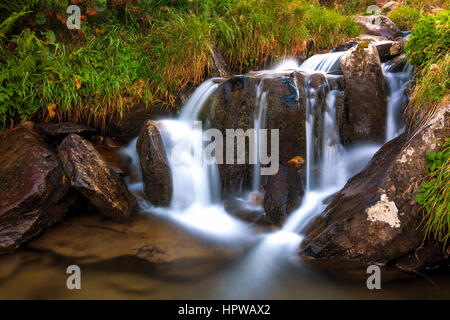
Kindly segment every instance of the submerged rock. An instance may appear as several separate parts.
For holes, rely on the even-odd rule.
[[[354,18],[358,25],[369,35],[381,36],[386,37],[395,37],[401,35],[401,31],[388,17],[381,15],[372,15],[368,16],[355,16]]]
[[[450,104],[438,112],[433,118],[417,129],[407,132],[385,144],[375,155],[364,170],[349,180],[345,186],[337,195],[321,216],[311,223],[306,231],[306,238],[302,245],[304,255],[320,258],[335,258],[375,263],[386,263],[413,252],[420,244],[423,238],[423,233],[417,227],[421,219],[415,199],[422,184],[426,166],[426,152],[436,152],[445,138],[449,136],[450,120]]]
[[[125,224],[112,221],[108,221],[97,216],[89,216],[85,215],[71,218],[50,229],[44,234],[28,244],[28,248],[53,252],[58,255],[68,258],[72,261],[80,264],[89,263],[96,263],[108,261],[122,257],[136,257],[151,263],[167,267],[169,263],[179,262],[187,260],[198,260],[215,257],[220,258],[225,258],[230,250],[209,247],[201,241],[169,224],[150,216],[135,215]]]
[[[339,123],[341,139],[343,143],[375,141],[383,141],[386,122],[387,103],[386,92],[386,83],[382,72],[380,59],[376,47],[369,43],[360,43],[358,46],[351,49],[341,58],[340,65],[344,76],[345,86],[345,115]]]
[[[138,208],[136,199],[128,190],[124,180],[117,174],[109,169],[105,161],[91,143],[75,134],[69,134],[62,142],[58,149],[58,155],[67,176],[70,181],[71,185],[90,201],[93,205],[99,209],[101,214],[111,219],[118,221],[122,221],[128,219]]]
[[[33,122],[25,122],[15,129],[8,131],[0,140],[0,253],[11,252],[25,242],[41,232],[45,228],[60,220],[66,212],[61,202],[68,191],[69,187],[64,178],[62,169],[55,155],[49,149],[42,139],[34,130]]]
[[[138,152],[143,176],[144,191],[154,206],[169,206],[171,201],[173,189],[172,184],[172,179],[170,167],[166,156],[162,138],[159,129],[159,125],[155,122],[148,120],[142,129],[138,139],[136,147]]]

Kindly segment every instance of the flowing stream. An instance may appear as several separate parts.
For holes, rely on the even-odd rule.
[[[336,118],[336,101],[342,92],[331,79],[340,76],[327,74],[329,72],[339,71],[339,62],[345,51],[312,56],[299,66],[295,61],[289,60],[281,64],[274,69],[260,72],[263,76],[282,73],[288,70],[297,70],[311,74],[319,72],[325,75],[327,80],[325,86],[314,90],[309,84],[309,75],[304,88],[307,96],[306,113],[306,186],[302,203],[288,218],[280,230],[272,232],[255,232],[251,225],[228,214],[225,210],[220,197],[220,178],[216,164],[203,162],[200,154],[203,146],[202,129],[194,125],[200,111],[223,79],[211,79],[200,85],[183,107],[178,119],[160,121],[163,128],[162,135],[167,157],[172,171],[173,189],[172,201],[169,208],[156,208],[148,205],[146,211],[168,219],[176,223],[186,231],[215,242],[238,244],[251,244],[251,250],[222,276],[217,291],[218,297],[232,298],[253,297],[260,291],[272,286],[285,265],[295,254],[302,240],[301,232],[308,222],[322,212],[334,194],[343,188],[348,179],[362,169],[381,145],[368,144],[346,149],[341,143]],[[388,64],[383,64],[383,71],[388,87],[388,103],[386,141],[393,138],[402,131],[401,113],[408,100],[402,92],[407,86],[411,69],[409,65],[403,72],[391,73]],[[265,125],[265,117],[267,105],[262,79],[255,92],[256,102],[254,116],[254,129],[262,129]],[[325,106],[318,117],[314,113],[318,103],[318,90],[326,90]],[[252,191],[257,192],[260,187],[260,167],[259,162],[254,167]],[[134,141],[128,149],[134,162],[137,154],[131,152]],[[254,152],[258,157],[259,139]]]
[[[268,89],[263,87],[266,77],[282,76],[295,70],[305,72],[304,91],[306,95],[305,129],[307,149],[305,175],[305,192],[301,204],[290,215],[281,227],[275,231],[242,220],[228,213],[229,208],[221,196],[221,185],[217,164],[202,161],[203,135],[206,131],[196,122],[202,109],[212,102],[211,96],[224,79],[216,78],[206,81],[197,88],[176,118],[158,121],[161,127],[163,143],[172,174],[173,192],[171,203],[167,208],[155,207],[145,198],[135,139],[122,151],[131,158],[130,175],[126,181],[129,188],[138,197],[142,214],[136,216],[126,225],[103,220],[95,215],[77,215],[56,226],[29,244],[12,255],[0,256],[0,298],[57,299],[293,299],[336,299],[449,298],[450,280],[447,273],[433,275],[433,279],[444,290],[436,290],[434,284],[426,279],[392,271],[388,267],[382,268],[382,290],[368,290],[366,286],[366,266],[347,262],[300,259],[298,253],[303,231],[308,222],[321,213],[350,177],[362,170],[380,145],[372,144],[360,145],[350,148],[341,144],[336,117],[336,105],[343,94],[336,80],[341,53],[331,53],[312,57],[299,66],[295,60],[285,61],[273,69],[255,72],[262,81],[255,88],[254,120],[253,124],[256,129],[267,128],[266,113],[270,107]],[[388,110],[386,120],[386,140],[393,138],[403,130],[401,113],[407,101],[404,91],[407,85],[411,68],[407,65],[403,71],[385,62],[383,71],[388,89]],[[82,290],[66,290],[67,266],[79,262],[82,269]],[[261,193],[261,166],[256,162],[250,188],[237,196]],[[244,209],[264,214],[262,206],[252,204],[252,197],[244,197],[240,200]],[[327,79],[319,88],[309,85],[318,72]]]

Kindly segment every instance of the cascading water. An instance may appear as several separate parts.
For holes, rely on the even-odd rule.
[[[214,78],[205,82],[198,87],[183,107],[178,120],[160,120],[161,130],[160,130],[168,162],[171,170],[173,190],[170,208],[153,207],[145,204],[141,206],[143,210],[173,221],[190,232],[213,241],[217,240],[222,242],[249,241],[251,236],[250,227],[243,222],[227,214],[220,202],[220,180],[216,164],[207,162],[203,157],[203,129],[196,122],[199,112],[223,79]],[[134,160],[136,153],[130,151],[137,144],[134,140],[125,150]],[[138,189],[137,185],[133,190]]]
[[[204,163],[196,152],[202,152],[202,129],[193,126],[201,109],[217,87],[221,79],[211,79],[201,84],[183,107],[178,120],[160,120],[163,141],[171,170],[174,189],[170,208],[151,208],[147,210],[177,223],[187,231],[209,239],[242,244],[258,242],[240,263],[233,268],[226,274],[219,290],[226,292],[224,296],[237,298],[231,294],[239,287],[240,298],[247,293],[250,297],[269,285],[270,280],[279,272],[282,264],[297,250],[302,239],[301,232],[308,222],[324,210],[329,199],[344,186],[348,179],[362,169],[381,145],[361,145],[348,150],[341,145],[336,117],[336,104],[342,92],[332,79],[339,76],[326,73],[339,70],[339,62],[345,51],[314,56],[305,61],[300,67],[293,60],[280,65],[274,70],[267,70],[256,73],[262,75],[261,79],[272,74],[285,74],[293,70],[306,72],[310,74],[306,79],[304,88],[306,95],[306,186],[302,202],[299,208],[292,212],[279,231],[259,234],[252,231],[252,226],[227,214],[220,199],[220,180],[216,164]],[[389,87],[387,128],[386,135],[389,140],[400,131],[399,115],[406,102],[401,93],[406,86],[410,68],[401,73],[391,73],[387,64],[383,64],[383,70]],[[254,118],[254,129],[264,129],[267,108],[266,93],[263,89],[263,79],[255,91],[256,99]],[[312,73],[324,73],[327,81],[319,88],[314,89],[308,81]],[[252,192],[260,191],[260,166],[258,161],[254,168]],[[134,140],[127,149],[135,163],[137,159],[131,149],[136,146]],[[243,280],[260,286],[248,286],[248,293],[242,287]],[[324,104],[319,103],[319,93],[326,94]],[[259,140],[256,134],[257,147],[253,149],[258,160]],[[140,183],[132,185],[138,190]],[[272,263],[276,258],[277,264]]]
[[[263,129],[265,125],[266,110],[267,106],[266,97],[266,92],[263,92],[263,81],[262,79],[256,89],[256,105],[254,118],[255,140],[256,148],[254,148],[254,158],[256,159],[256,163],[254,166],[253,179],[252,188],[252,192],[258,192],[260,188],[261,173],[260,161],[259,154],[260,156],[260,134],[259,136],[260,129]]]
[[[344,186],[348,178],[347,161],[347,155],[343,146],[341,145],[335,111],[337,96],[343,93],[338,88],[333,86],[331,81],[327,80],[325,88],[314,89],[308,86],[304,88],[307,93],[306,127],[307,149],[306,172],[306,185],[304,197],[301,206],[295,211],[290,216],[283,226],[282,231],[299,233],[307,222],[324,209],[325,205],[323,201]],[[314,114],[319,111],[318,100],[318,90],[328,90],[325,102],[325,107],[319,117]],[[317,122],[320,118],[322,131],[315,136],[315,127],[320,125]],[[323,61],[319,59],[315,60],[319,69],[324,65]],[[325,55],[321,55],[324,60],[331,59]],[[307,68],[314,68],[311,65]]]
[[[309,58],[300,65],[298,69],[299,71],[303,71],[308,73],[321,72],[331,72],[340,70],[339,64],[342,57],[345,53],[345,51],[341,52],[335,52],[323,54],[318,54],[313,56]]]
[[[408,97],[403,93],[409,84],[410,74],[413,68],[408,62],[402,71],[398,72],[392,72],[393,66],[389,63],[383,63],[382,66],[383,73],[386,81],[388,92],[388,99],[386,129],[386,136],[385,140],[388,141],[396,137],[404,130],[404,126],[401,115],[402,115],[403,109],[407,103]]]

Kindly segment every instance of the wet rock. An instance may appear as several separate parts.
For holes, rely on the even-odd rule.
[[[45,136],[50,137],[63,137],[71,133],[75,133],[83,136],[88,137],[95,134],[95,130],[83,124],[79,124],[68,122],[64,122],[60,123],[40,123],[35,126],[38,132]]]
[[[374,42],[383,41],[387,41],[389,40],[387,37],[381,36],[370,35],[366,34],[362,34],[356,38],[356,41],[361,42]]]
[[[62,142],[58,149],[58,155],[67,176],[70,181],[71,186],[77,190],[93,204],[100,212],[104,216],[117,221],[122,221],[127,219],[138,210],[136,199],[128,190],[124,181],[119,175],[109,169],[105,161],[91,143],[75,134],[69,134]]]
[[[399,55],[404,52],[405,44],[406,44],[406,40],[401,40],[399,41],[394,41],[392,45],[389,50],[389,56],[392,57]]]
[[[405,54],[402,54],[394,58],[387,63],[387,66],[386,70],[389,72],[403,72],[408,62],[406,57]]]
[[[261,205],[262,203],[253,204],[243,199],[230,198],[224,201],[224,207],[227,213],[244,221],[261,225],[265,225],[264,215],[264,211]],[[257,195],[259,202],[262,202],[262,195]],[[250,195],[251,198],[254,195]]]
[[[363,29],[366,34],[371,35],[387,37],[395,37],[401,35],[401,31],[388,17],[381,15],[371,15],[369,16],[355,16],[354,18],[358,25]]]
[[[417,272],[424,271],[428,267],[434,267],[436,266],[445,259],[442,246],[437,243],[433,242],[434,243],[428,243],[418,248],[413,252],[412,252],[407,255],[400,258],[396,261],[395,266],[400,269],[407,272]]]
[[[421,218],[415,199],[423,181],[424,174],[426,167],[426,153],[438,150],[445,137],[449,137],[450,105],[442,107],[432,118],[419,128],[407,132],[385,144],[375,155],[364,170],[349,180],[330,205],[325,209],[324,214],[315,219],[306,229],[306,236],[302,245],[304,255],[320,258],[335,258],[373,263],[386,263],[413,252],[418,248],[424,236],[421,230],[417,228]]]
[[[272,176],[268,176],[266,184],[264,186],[264,203],[263,203],[266,214],[266,221],[270,224],[281,226],[282,224],[290,213],[299,206],[304,192],[302,175],[300,170],[295,167],[280,165],[280,168],[277,174]]]
[[[187,260],[197,260],[214,257],[226,257],[228,251],[223,249],[210,248],[202,242],[171,225],[160,221],[150,216],[135,215],[125,224],[105,220],[98,216],[80,216],[69,219],[50,229],[44,234],[28,244],[28,248],[49,251],[60,256],[68,258],[75,263],[97,263],[123,257],[137,257],[151,263],[165,266],[170,263]]]
[[[38,234],[47,227],[60,220],[64,216],[65,208],[62,201],[67,193],[69,187],[65,180],[62,169],[56,157],[38,134],[34,130],[34,124],[30,122],[25,122],[15,129],[9,131],[0,139],[0,253],[11,252],[22,244]]]
[[[402,40],[398,41],[387,41],[375,42],[374,45],[376,46],[381,62],[385,62],[394,57],[399,55],[404,52],[404,49],[406,41]]]
[[[122,176],[127,176],[130,174],[129,167],[128,167],[131,162],[131,158],[123,153],[119,150],[115,148],[105,145],[94,145],[95,148],[106,163],[109,169],[114,172]]]
[[[332,48],[332,52],[337,52],[346,51],[352,48],[358,44],[358,42],[356,41],[351,41],[347,42],[338,46],[333,49]]]
[[[173,116],[174,114],[171,110],[166,108],[164,105],[156,103],[151,105],[146,106],[145,104],[138,104],[132,107],[120,118],[111,119],[110,124],[110,129],[108,132],[121,143],[127,143],[139,135],[140,132],[147,120],[156,120]]]
[[[160,131],[160,126],[158,123],[148,120],[142,129],[138,139],[136,147],[138,152],[141,166],[144,186],[144,191],[153,205],[160,206],[169,206],[170,204],[173,189],[172,184],[172,179],[170,167],[167,160],[163,143]]]
[[[340,124],[341,141],[344,143],[375,141],[382,141],[384,137],[387,107],[386,90],[386,85],[384,77],[382,73],[381,64],[376,47],[369,43],[361,43],[356,47],[350,50],[341,58],[340,65],[344,76],[345,86],[345,115]]]
[[[254,128],[254,118],[257,111],[260,97],[257,97],[257,86],[262,85],[261,90],[266,96],[266,121],[262,128],[269,129],[268,141],[270,141],[270,129],[279,129],[279,160],[282,164],[297,155],[305,155],[306,151],[305,134],[305,109],[306,99],[303,88],[305,79],[303,74],[295,73],[280,76],[266,77],[255,75],[235,76],[220,84],[213,96],[214,101],[209,108],[203,108],[201,115],[209,127],[219,129],[226,138],[226,129],[241,129],[245,132],[248,128]],[[253,166],[248,164],[248,142],[245,152],[246,164],[223,164],[218,166],[222,182],[222,189],[225,194],[238,192],[243,189],[250,187],[252,180]],[[237,153],[235,144],[235,155],[234,162],[237,163]]]

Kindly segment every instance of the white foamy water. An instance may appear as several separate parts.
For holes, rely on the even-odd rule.
[[[412,66],[408,63],[406,65],[404,70],[400,72],[390,72],[391,65],[388,63],[383,63],[382,66],[383,73],[386,80],[388,94],[387,95],[387,100],[388,104],[387,107],[386,134],[385,141],[388,141],[394,138],[404,131],[404,123],[402,120],[402,113],[408,101],[408,97],[403,93],[409,84],[410,74],[412,70]]]
[[[220,181],[217,165],[204,162],[202,157],[195,153],[203,150],[202,129],[192,126],[206,103],[211,103],[210,98],[223,79],[213,78],[200,85],[183,107],[178,119],[164,120],[160,121],[164,146],[172,175],[173,191],[171,203],[168,208],[146,207],[147,211],[172,221],[187,231],[206,238],[228,242],[252,242],[262,237],[251,230],[251,225],[228,214],[224,209],[221,198]],[[336,82],[327,80],[325,85],[318,89],[312,89],[305,80],[306,104],[305,126],[306,134],[306,172],[305,191],[301,205],[290,214],[280,231],[263,235],[264,239],[246,260],[249,265],[267,264],[267,259],[277,252],[285,255],[294,254],[302,240],[301,233],[303,229],[313,218],[322,213],[334,195],[343,188],[349,178],[363,169],[381,145],[367,144],[347,149],[341,143],[336,117],[336,104],[342,91],[332,85]],[[346,52],[336,52],[312,56],[300,65],[294,60],[287,60],[272,70],[265,70],[254,73],[262,75],[261,80],[255,92],[254,128],[258,130],[265,127],[267,107],[266,94],[263,87],[263,79],[267,76],[276,76],[291,71],[302,71],[310,74],[319,72],[330,78],[326,73],[339,70],[339,61]],[[387,65],[383,63],[383,71],[389,88],[386,139],[394,138],[402,130],[400,113],[406,102],[402,93],[409,78],[410,68],[400,73],[391,73]],[[253,170],[252,192],[261,191],[260,165],[258,160]],[[138,163],[134,140],[125,151],[132,157],[133,164]],[[326,92],[325,105],[319,108],[319,90]],[[255,159],[259,160],[259,134],[256,138]],[[142,182],[130,186],[134,191],[142,187]]]
[[[318,54],[311,57],[301,64],[298,70],[310,73],[319,72],[329,72],[341,70],[339,65],[341,57],[347,52],[343,51],[344,52],[334,52],[322,54]]]

